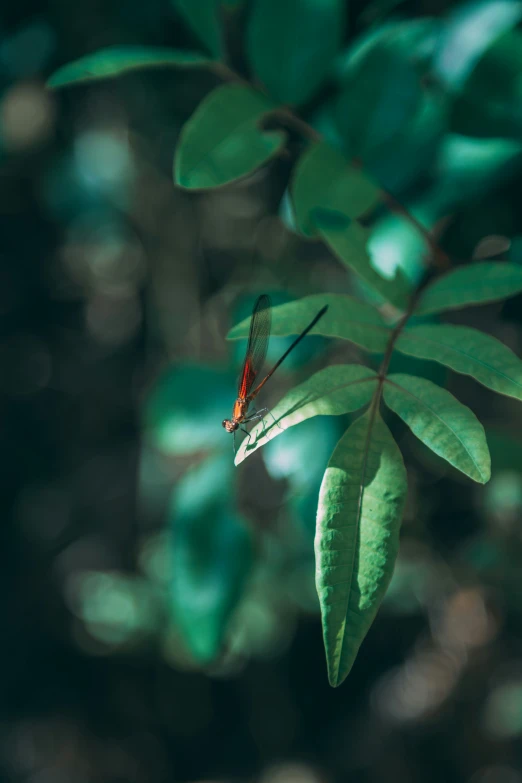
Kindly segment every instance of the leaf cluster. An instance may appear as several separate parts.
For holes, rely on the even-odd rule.
[[[315,416],[361,412],[336,444],[324,475],[319,498],[315,545],[317,590],[321,607],[329,681],[335,687],[345,679],[379,607],[393,573],[408,482],[402,456],[382,414],[383,405],[397,415],[426,446],[472,480],[483,484],[490,478],[490,458],[484,430],[474,413],[446,390],[426,379],[388,371],[394,352],[436,362],[510,398],[522,399],[522,360],[495,338],[471,327],[423,322],[421,317],[502,299],[522,292],[522,266],[494,259],[462,266],[445,273],[418,293],[400,270],[385,278],[370,262],[371,217],[384,207],[403,214],[420,236],[427,260],[438,266],[449,262],[430,234],[390,193],[387,163],[404,139],[403,129],[428,121],[433,105],[443,101],[456,129],[466,127],[465,107],[477,102],[480,73],[490,74],[499,60],[499,49],[517,61],[517,14],[497,18],[489,34],[491,46],[467,53],[466,65],[444,92],[448,47],[467,17],[464,11],[447,28],[443,44],[434,55],[433,39],[439,32],[435,19],[385,24],[340,59],[346,12],[344,0],[253,0],[245,17],[245,49],[250,81],[227,65],[222,23],[224,15],[238,13],[238,4],[176,1],[176,8],[209,53],[141,47],[120,47],[102,50],[61,68],[48,81],[53,88],[120,75],[132,70],[154,67],[210,68],[226,82],[208,94],[182,128],[173,160],[175,185],[193,191],[223,187],[249,175],[285,151],[290,131],[298,134],[303,142],[291,176],[288,193],[296,230],[304,237],[323,241],[335,257],[372,292],[375,305],[341,294],[312,295],[273,309],[273,335],[297,335],[326,303],[329,309],[312,333],[352,342],[362,350],[383,356],[378,372],[360,364],[334,365],[318,372],[286,395],[272,410],[272,420],[258,423],[235,457],[237,464],[291,427]],[[327,79],[339,84],[328,110],[338,135],[317,130],[321,123],[305,121],[301,116]],[[496,130],[508,136],[519,132],[513,114],[494,113]],[[231,330],[229,339],[246,338],[250,324],[247,318]],[[217,603],[228,618],[232,601],[229,593]],[[511,98],[490,93],[486,100],[505,106]],[[220,619],[208,648],[212,654],[218,648]],[[429,58],[436,88],[425,80]],[[250,545],[237,536],[238,551]]]

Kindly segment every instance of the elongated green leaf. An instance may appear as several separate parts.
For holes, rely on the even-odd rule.
[[[318,334],[329,337],[336,337],[349,340],[371,352],[379,353],[383,351],[391,333],[376,309],[347,295],[335,294],[310,295],[298,301],[274,307],[272,311],[272,335],[283,336],[300,333],[313,319],[324,305],[328,305],[328,311],[313,328],[309,334]],[[237,325],[229,332],[227,339],[248,338],[250,317]]]
[[[266,97],[246,87],[235,85],[226,85],[211,92],[199,106],[184,126],[178,143],[174,167],[175,183],[183,188],[196,189],[207,189],[227,184],[252,172],[275,155],[285,142],[286,134],[281,131],[263,131],[259,126],[260,120],[275,107]]]
[[[460,373],[469,375],[485,386],[499,393],[522,400],[522,361],[506,346],[493,337],[468,327],[448,325],[426,325],[406,329],[399,337],[396,343],[396,348],[406,354],[419,358],[437,361]]]
[[[253,0],[247,31],[247,53],[253,72],[276,100],[286,104],[301,104],[312,96],[331,68],[333,60],[341,45],[344,30],[345,0],[308,0],[304,3],[300,0]]]
[[[481,262],[458,268],[436,280],[425,289],[415,310],[415,314],[425,314],[493,301],[515,295],[522,290],[522,266],[514,263],[494,262]]]
[[[382,277],[371,264],[367,246],[371,231],[360,224],[338,213],[322,209],[315,209],[312,214],[313,218],[322,238],[344,265],[357,275],[380,296],[400,310],[404,310],[407,306],[409,291],[404,278],[398,269],[394,279],[388,280]]]
[[[315,545],[316,561],[316,585],[321,607],[324,640],[330,685],[338,686],[350,672],[360,646],[374,619],[392,575],[398,549],[401,518],[407,488],[406,473],[400,451],[373,404],[368,411],[351,425],[334,450],[323,479],[319,500]]]
[[[219,0],[172,0],[174,6],[194,33],[207,48],[215,58],[220,59],[223,55],[223,40],[220,21],[220,4]]]
[[[172,534],[172,575],[171,596],[174,618],[190,651],[196,660],[206,663],[216,658],[221,650],[230,617],[240,598],[251,568],[253,554],[251,532],[235,510],[230,498],[232,463],[228,454],[210,458],[184,476],[174,490],[169,514]]]
[[[316,415],[340,415],[357,410],[369,402],[373,394],[377,378],[374,371],[360,364],[331,366],[318,372],[288,393],[263,420],[256,425],[242,443],[235,460],[236,465],[241,463],[245,458],[266,443],[281,434],[287,429]]]
[[[384,383],[384,399],[387,405],[403,419],[417,437],[433,451],[472,479],[480,483],[485,483],[490,479],[491,462],[484,429],[472,411],[461,403],[449,392],[426,379],[403,374],[390,374]]]
[[[306,236],[316,236],[320,233],[312,214],[317,209],[332,210],[354,220],[373,208],[381,201],[382,193],[379,187],[365,173],[351,165],[346,158],[325,142],[311,145],[301,157],[295,169],[291,185],[291,190],[297,225]]]
[[[204,55],[196,52],[156,47],[126,46],[115,46],[97,51],[59,68],[47,81],[47,86],[54,89],[78,83],[98,80],[120,76],[132,71],[154,68],[177,67],[192,67],[208,65],[211,61]]]

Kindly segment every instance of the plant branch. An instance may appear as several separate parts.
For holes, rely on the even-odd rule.
[[[384,198],[384,202],[391,212],[400,215],[412,225],[423,238],[431,251],[431,261],[436,267],[446,270],[450,265],[450,258],[442,249],[431,234],[396,198],[392,193],[381,188]],[[288,106],[279,106],[271,114],[303,136],[314,142],[322,141],[322,134],[300,117]],[[212,64],[212,68],[217,75],[224,80],[252,87],[252,84],[223,62],[216,62]]]
[[[387,343],[385,352],[380,366],[378,372],[378,380],[377,387],[374,393],[371,404],[378,407],[382,394],[383,387],[396,342],[406,324],[413,312],[417,301],[417,295],[413,295],[411,299],[407,310],[398,322],[394,328]]]

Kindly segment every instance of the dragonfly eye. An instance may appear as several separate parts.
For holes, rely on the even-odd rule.
[[[226,430],[228,419],[227,421],[226,419],[222,421],[222,425]]]

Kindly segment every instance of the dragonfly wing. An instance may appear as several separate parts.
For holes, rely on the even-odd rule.
[[[260,295],[254,306],[251,321],[245,360],[239,381],[238,397],[246,398],[250,392],[265,362],[271,327],[271,301],[267,295]]]

